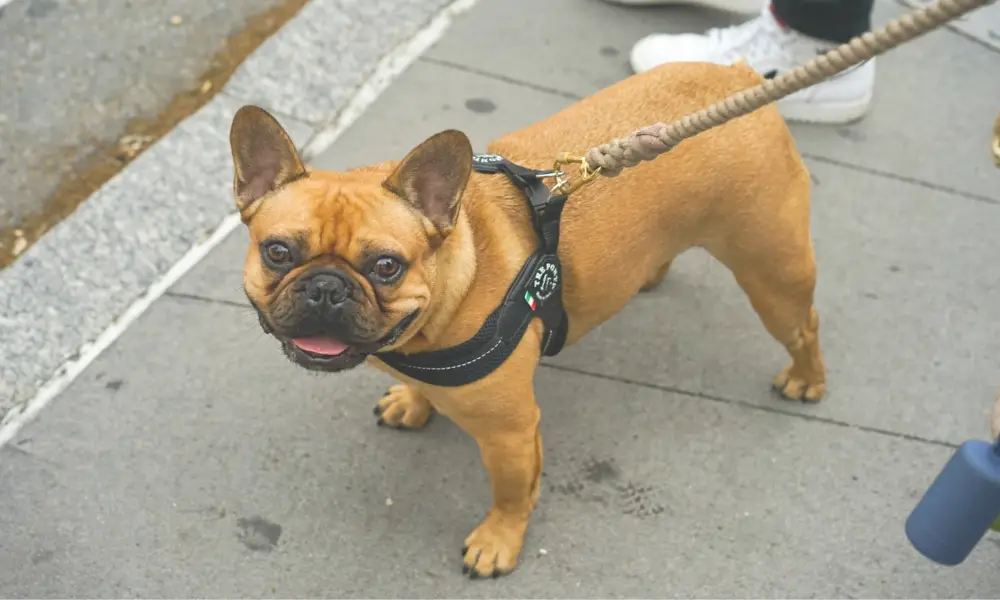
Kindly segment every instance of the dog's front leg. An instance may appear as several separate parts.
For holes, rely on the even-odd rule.
[[[453,420],[476,440],[491,483],[493,503],[485,519],[465,540],[463,571],[473,577],[495,577],[512,571],[516,565],[529,519],[539,494],[542,459],[542,445],[540,433],[540,412],[529,380],[527,385],[506,386],[500,394],[477,394],[477,410],[452,416]]]

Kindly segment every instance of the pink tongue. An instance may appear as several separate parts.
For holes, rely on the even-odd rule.
[[[328,337],[317,336],[317,337],[298,338],[291,340],[295,345],[302,350],[316,354],[331,356],[340,355],[348,349],[347,344]]]

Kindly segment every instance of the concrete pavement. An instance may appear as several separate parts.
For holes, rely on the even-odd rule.
[[[999,178],[986,147],[1000,92],[1000,61],[995,51],[951,31],[939,31],[880,59],[874,112],[851,127],[793,127],[815,179],[814,225],[820,273],[818,304],[830,381],[828,398],[817,407],[786,404],[769,393],[768,382],[785,361],[726,272],[697,252],[679,258],[665,285],[541,369],[537,382],[546,448],[545,486],[517,572],[497,581],[471,582],[459,576],[459,546],[488,506],[489,494],[475,444],[441,417],[417,434],[376,429],[370,409],[389,380],[367,368],[334,377],[313,377],[288,364],[261,332],[239,289],[245,234],[239,228],[160,300],[10,444],[0,450],[0,595],[12,597],[649,597],[997,597],[1000,537],[988,535],[965,564],[949,569],[934,566],[908,547],[902,522],[956,443],[988,435],[986,417],[1000,381],[1000,283],[994,258],[1000,209]],[[594,1],[481,1],[400,77],[332,147],[312,161],[317,167],[342,168],[400,156],[429,134],[449,126],[463,129],[481,149],[490,138],[539,118],[627,74],[623,59],[632,41],[650,31],[678,31],[718,24],[720,15],[684,8],[630,10]],[[874,21],[882,23],[904,9],[879,1]]]

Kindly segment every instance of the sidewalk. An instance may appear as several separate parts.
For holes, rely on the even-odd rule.
[[[785,360],[726,271],[695,251],[678,259],[662,289],[636,299],[621,315],[540,369],[537,384],[546,450],[545,485],[516,573],[496,581],[469,581],[460,575],[459,547],[489,505],[489,490],[474,442],[442,417],[417,434],[376,428],[370,410],[389,380],[367,367],[333,377],[314,377],[289,364],[260,329],[239,287],[247,237],[240,228],[162,298],[0,454],[0,596],[13,597],[993,597],[1000,593],[1000,537],[990,533],[963,566],[938,568],[917,554],[904,538],[903,521],[957,443],[988,435],[987,415],[1000,383],[1000,285],[996,258],[1000,205],[1000,176],[988,156],[988,135],[1000,103],[1000,53],[951,31],[939,31],[880,58],[874,114],[852,127],[792,127],[814,177],[814,229],[820,273],[818,301],[829,380],[828,397],[816,406],[786,404],[770,394],[769,381]],[[467,132],[479,150],[494,136],[535,121],[628,74],[624,59],[632,42],[648,32],[699,29],[720,23],[718,15],[688,8],[630,9],[584,0],[482,0],[396,82],[313,166],[338,169],[401,156],[429,134],[452,126]],[[874,18],[880,25],[906,8],[881,0]]]

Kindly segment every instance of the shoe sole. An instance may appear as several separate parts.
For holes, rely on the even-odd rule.
[[[747,14],[760,13],[762,5],[759,0],[605,0],[605,2],[626,6],[701,6],[720,11]]]
[[[815,103],[802,102],[795,99],[787,99],[777,102],[778,110],[786,121],[810,124],[846,124],[860,120],[868,113],[873,95],[869,93],[859,99],[851,101]]]

